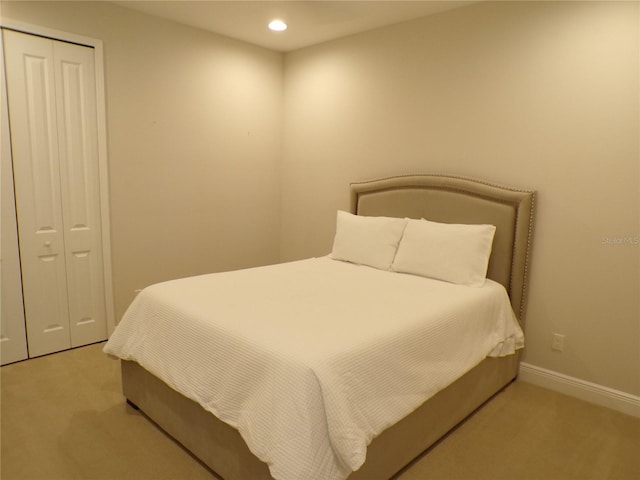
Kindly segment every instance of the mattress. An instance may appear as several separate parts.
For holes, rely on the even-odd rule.
[[[157,284],[143,290],[135,299],[105,347],[105,353],[136,362],[170,386],[239,431],[252,453],[268,465],[272,476],[279,480],[298,480],[304,478],[342,480],[363,464],[370,441],[489,356],[508,356],[523,346],[523,335],[513,313],[505,288],[489,279],[479,288],[457,285],[421,277],[374,269],[323,257],[258,268],[199,276]]]

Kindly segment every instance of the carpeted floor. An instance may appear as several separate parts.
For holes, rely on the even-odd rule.
[[[119,363],[103,354],[98,344],[10,365],[1,368],[1,479],[6,480],[211,480],[217,478],[143,416],[126,405],[120,391]],[[515,382],[486,405],[447,437],[396,477],[396,480],[461,479],[477,480],[552,479],[640,479],[640,420],[521,382]]]

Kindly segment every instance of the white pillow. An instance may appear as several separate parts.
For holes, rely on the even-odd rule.
[[[443,224],[425,220],[416,220],[410,219],[407,224],[394,261],[392,267],[394,271],[414,274],[458,284],[462,284],[477,287],[482,286],[485,280],[496,227],[492,225]]]
[[[332,252],[332,258],[385,270],[389,270],[393,261],[406,224],[408,219],[401,218],[357,216],[343,211],[337,211],[336,234],[334,240]]]

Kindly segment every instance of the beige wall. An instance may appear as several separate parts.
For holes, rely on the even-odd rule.
[[[433,172],[470,176],[538,191],[538,214],[531,270],[525,362],[636,395],[640,394],[640,244],[606,245],[607,239],[623,236],[639,240],[639,55],[637,2],[499,2],[480,4],[300,50],[285,56],[285,136],[283,164],[283,230],[282,253],[285,260],[327,253],[331,248],[336,208],[349,208],[348,182],[402,173]],[[566,335],[565,351],[561,354],[550,349],[553,332]]]
[[[196,274],[278,262],[279,236],[282,87],[282,54],[144,15],[115,5],[91,2],[2,2],[2,15],[17,20],[102,40],[104,46],[114,295],[117,322],[135,294],[134,290],[159,281]]]

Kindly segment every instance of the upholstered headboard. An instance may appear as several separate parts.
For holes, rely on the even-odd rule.
[[[535,192],[500,186],[472,179],[442,175],[425,174],[391,177],[369,181],[351,183],[351,211],[358,215],[421,218],[443,223],[490,224],[497,226],[487,276],[505,286],[510,297],[514,312],[523,326],[526,305],[527,279],[533,230]]]

